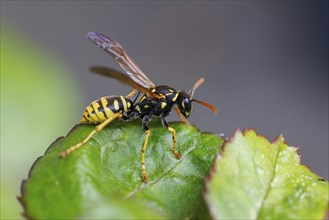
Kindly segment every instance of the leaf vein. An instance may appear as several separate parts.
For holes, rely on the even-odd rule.
[[[267,185],[265,192],[265,194],[262,199],[261,202],[261,206],[260,204],[259,208],[257,212],[257,216],[256,219],[259,219],[260,212],[264,204],[264,201],[265,203],[267,197],[268,197],[271,186],[272,183],[274,179],[276,174],[277,166],[278,165],[277,162],[279,154],[280,148],[277,149],[279,150],[277,150],[274,162],[274,167],[272,175],[268,184]]]

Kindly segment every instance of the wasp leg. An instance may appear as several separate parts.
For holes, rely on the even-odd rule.
[[[145,164],[145,157],[144,159],[146,149],[147,147],[148,140],[151,133],[149,129],[147,130],[145,130],[146,136],[144,140],[144,141],[141,152],[142,152],[142,174],[143,182],[146,183],[147,183],[147,174]]]
[[[84,140],[77,144],[72,146],[69,148],[65,150],[60,153],[60,157],[64,158],[65,157],[82,146],[86,143],[91,139],[93,135],[101,130],[106,126],[112,121],[117,118],[119,118],[123,115],[120,113],[116,113],[111,117],[107,119],[103,122],[95,127],[95,129],[90,133],[89,134]]]
[[[147,146],[148,140],[151,133],[150,129],[147,126],[147,125],[150,120],[152,116],[150,113],[149,115],[145,115],[142,120],[142,123],[143,129],[146,135],[144,140],[141,152],[142,154],[142,178],[144,183],[147,183],[147,175],[145,163],[145,153]]]
[[[186,119],[180,111],[177,105],[175,108],[175,110],[182,122],[186,124],[190,124],[188,120]]]
[[[176,142],[177,142],[176,137],[176,133],[175,128],[174,130],[171,126],[170,128],[167,122],[166,123],[165,117],[162,117],[162,123],[165,128],[172,133],[173,147],[173,152],[178,160],[181,156],[181,154],[177,151]]]

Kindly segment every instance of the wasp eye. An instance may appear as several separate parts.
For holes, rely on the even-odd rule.
[[[190,99],[188,98],[184,98],[183,102],[185,106],[185,108],[189,109],[188,108],[190,107],[191,103]]]
[[[182,113],[186,116],[188,117],[191,111],[191,102],[189,98],[184,98],[182,101],[181,106],[182,104]]]

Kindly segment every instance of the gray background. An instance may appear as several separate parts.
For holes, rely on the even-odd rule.
[[[156,2],[144,1],[138,2],[126,1],[122,2],[110,1],[1,1],[1,22],[12,26],[26,36],[54,53],[70,67],[78,84],[83,88],[81,99],[84,105],[102,96],[114,94],[127,94],[130,89],[110,79],[106,79],[89,73],[89,66],[100,64],[119,69],[117,63],[98,49],[84,37],[88,31],[97,31],[112,37],[122,44],[128,53],[155,84],[166,84],[178,89],[189,89],[199,77],[204,76],[206,81],[197,91],[195,97],[210,102],[219,108],[219,115],[213,115],[209,110],[196,105],[190,121],[199,126],[201,130],[222,133],[229,138],[237,127],[242,129],[252,127],[271,141],[282,132],[290,145],[300,147],[299,152],[302,156],[302,163],[312,168],[314,172],[328,179],[328,1],[238,1],[178,2],[166,1]],[[78,108],[69,110],[77,113],[77,123],[83,110]],[[178,119],[172,116],[171,120]]]

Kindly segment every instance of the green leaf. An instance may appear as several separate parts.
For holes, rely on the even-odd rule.
[[[328,183],[312,172],[306,167],[300,164],[300,156],[297,155],[297,148],[289,147],[281,135],[271,144],[265,137],[257,135],[254,130],[248,130],[242,133],[238,130],[230,141],[225,143],[222,156],[217,158],[214,169],[207,186],[206,200],[212,216],[216,219],[311,219],[324,219],[328,209]]]
[[[103,202],[89,209],[88,212],[84,212],[84,215],[79,218],[84,219],[164,219],[165,217],[158,212],[154,210],[147,208],[137,201],[131,200],[125,200],[121,198],[112,198],[112,202]]]
[[[137,212],[135,218],[154,218],[155,215],[170,218],[200,217],[199,213],[203,213],[203,218],[208,217],[205,203],[202,194],[204,190],[204,178],[208,173],[217,152],[218,153],[224,139],[214,134],[200,133],[197,128],[180,123],[170,123],[177,132],[178,151],[182,154],[182,159],[177,159],[172,152],[172,140],[171,133],[162,127],[160,121],[156,120],[150,124],[151,134],[145,156],[148,175],[149,180],[147,184],[142,183],[141,174],[141,148],[145,135],[142,130],[140,121],[130,122],[115,121],[98,133],[84,146],[63,159],[59,158],[59,153],[80,141],[95,128],[91,125],[79,125],[65,138],[61,138],[51,145],[43,157],[36,161],[31,170],[28,180],[22,184],[22,203],[25,209],[25,215],[31,218],[77,218],[82,217],[95,218],[99,217],[103,218],[117,216],[110,210],[122,210],[126,213],[130,213],[132,218],[135,209],[142,210],[131,204],[136,204],[151,212],[141,216]],[[99,212],[95,210],[104,210]]]

